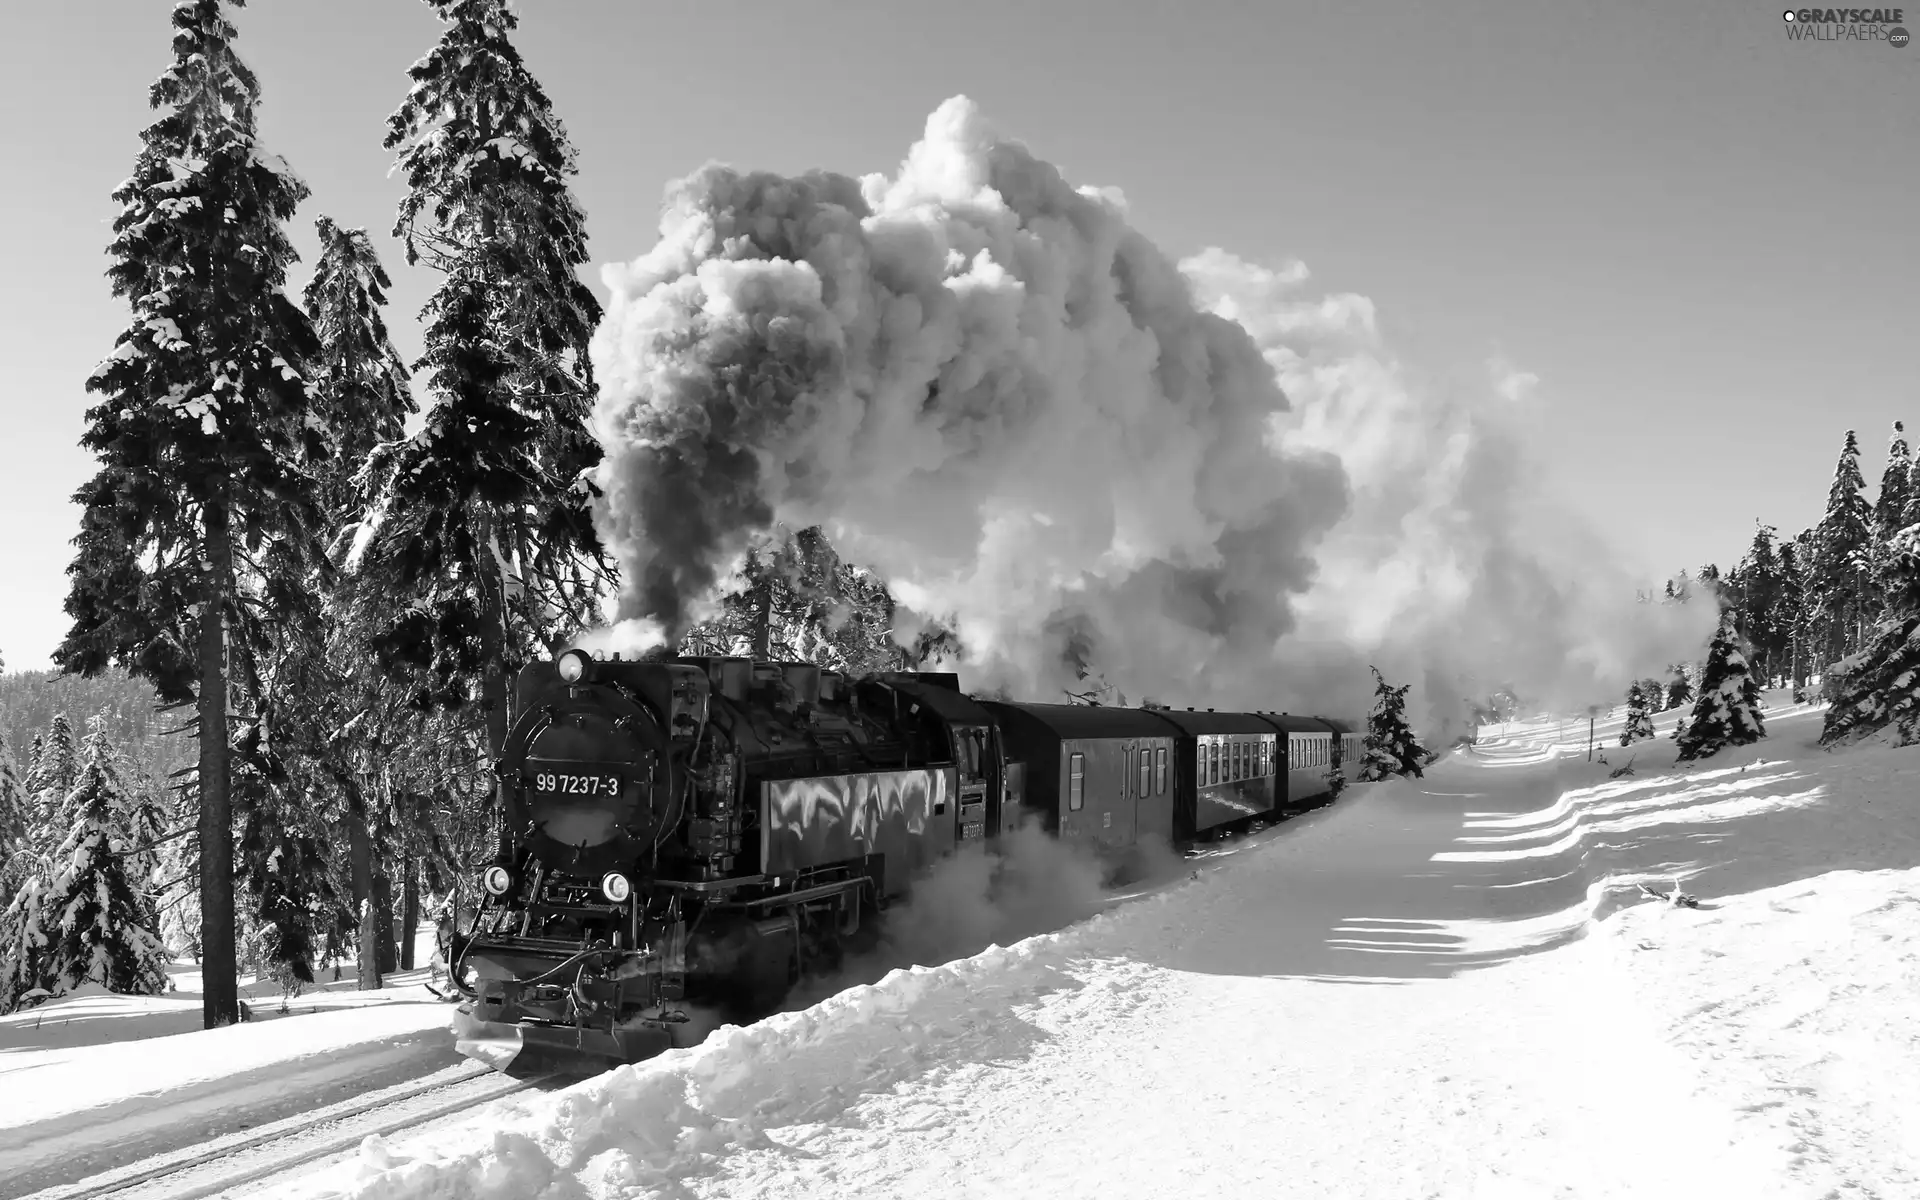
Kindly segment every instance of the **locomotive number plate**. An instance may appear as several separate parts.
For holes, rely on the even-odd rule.
[[[532,777],[533,790],[554,795],[601,796],[618,796],[622,787],[622,778],[617,774],[558,772],[537,772]]]

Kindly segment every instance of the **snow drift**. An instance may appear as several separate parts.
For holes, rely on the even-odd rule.
[[[965,648],[969,687],[1040,698],[1091,676],[1137,701],[1363,712],[1373,659],[1450,712],[1460,697],[1507,683],[1536,699],[1600,699],[1696,650],[1707,630],[1693,611],[1637,606],[1623,572],[1591,566],[1592,545],[1565,521],[1531,521],[1516,501],[1531,485],[1511,422],[1494,410],[1433,401],[1400,382],[1361,298],[1294,299],[1301,271],[1277,276],[1214,250],[1178,265],[1131,226],[1118,192],[1072,186],[1057,168],[993,131],[964,96],[941,104],[894,177],[745,173],[713,164],[670,186],[658,244],[635,262],[604,270],[611,296],[592,350],[601,389],[593,426],[605,449],[596,522],[624,569],[617,627],[598,644],[636,650],[684,632],[749,540],[775,523],[824,526],[841,554],[880,573],[906,606],[903,639],[927,616],[953,621]]]

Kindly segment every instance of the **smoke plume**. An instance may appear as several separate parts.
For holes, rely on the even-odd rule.
[[[936,617],[959,633],[968,688],[1045,699],[1101,681],[1138,700],[1363,714],[1370,661],[1427,696],[1431,719],[1502,683],[1538,699],[1609,694],[1704,642],[1704,614],[1633,604],[1631,582],[1597,566],[1566,520],[1537,515],[1510,411],[1422,398],[1404,386],[1359,297],[1298,298],[1304,271],[1274,274],[1215,250],[1178,265],[1132,228],[1117,192],[1071,186],[1056,168],[992,131],[969,100],[943,103],[894,176],[774,175],[711,165],[669,187],[658,244],[635,262],[603,272],[611,294],[592,352],[602,390],[593,425],[605,449],[597,523],[624,570],[615,629],[599,640],[641,647],[678,640],[750,540],[775,524],[823,526],[842,557],[876,570],[903,604],[902,635]]]

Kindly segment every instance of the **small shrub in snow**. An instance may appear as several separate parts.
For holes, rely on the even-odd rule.
[[[1656,735],[1650,713],[1651,708],[1659,702],[1660,692],[1658,682],[1644,680],[1634,682],[1628,689],[1627,699],[1628,703],[1627,718],[1620,739],[1620,746],[1627,746],[1637,740],[1651,739]],[[1652,683],[1652,691],[1648,690],[1648,683]]]

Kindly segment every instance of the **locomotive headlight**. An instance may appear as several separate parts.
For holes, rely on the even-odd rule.
[[[602,880],[602,890],[607,899],[615,903],[625,902],[631,894],[631,886],[629,880],[623,875],[617,872],[610,872]]]
[[[570,683],[578,682],[584,678],[591,660],[585,651],[578,649],[572,649],[563,653],[556,661],[557,670],[563,681]]]
[[[482,883],[487,892],[496,896],[504,895],[509,891],[512,881],[510,872],[503,866],[496,865],[488,868],[483,874]]]

